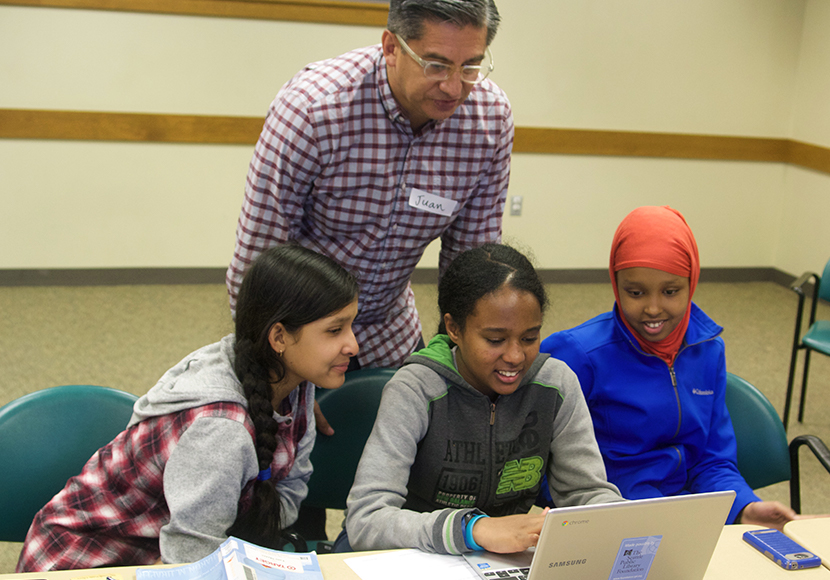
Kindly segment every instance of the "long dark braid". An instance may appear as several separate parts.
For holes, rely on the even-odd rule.
[[[283,361],[270,345],[269,334],[274,324],[281,323],[289,333],[296,332],[304,325],[324,317],[347,306],[356,299],[358,288],[356,280],[333,260],[297,245],[282,245],[269,249],[256,259],[244,277],[238,296],[236,319],[236,335],[234,368],[248,402],[248,412],[255,426],[257,456],[261,472],[269,469],[277,446],[278,423],[274,417],[271,385],[280,381],[287,374]],[[280,535],[282,528],[280,498],[273,483],[266,477],[253,483],[253,499],[247,510],[239,514],[226,533],[266,547],[277,548],[281,545]]]
[[[267,370],[256,362],[255,345],[249,340],[238,340],[235,349],[235,371],[241,382],[243,390],[248,402],[248,412],[255,426],[257,458],[260,470],[268,469],[277,447],[277,438],[278,424],[273,415],[274,411],[271,400],[271,387]],[[258,480],[254,483],[252,501],[246,511],[238,515],[233,525],[227,530],[227,534],[241,538],[259,545],[276,549],[280,548],[281,513],[279,496],[274,486],[268,481]]]

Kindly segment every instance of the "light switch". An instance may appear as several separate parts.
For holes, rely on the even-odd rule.
[[[522,211],[523,196],[519,195],[511,196],[510,215],[513,216],[520,216]]]

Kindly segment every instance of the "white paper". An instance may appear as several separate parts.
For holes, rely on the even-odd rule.
[[[478,580],[478,576],[462,556],[431,554],[412,549],[413,550],[399,550],[373,555],[352,557],[344,560],[349,567],[363,580],[388,580],[392,577],[396,580],[422,580],[427,577],[431,580]]]

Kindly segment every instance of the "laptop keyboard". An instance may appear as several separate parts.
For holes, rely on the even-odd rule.
[[[484,572],[483,576],[488,579],[499,580],[504,578],[520,580],[527,580],[527,576],[529,572],[529,568],[512,568],[514,569],[501,570],[488,572]]]

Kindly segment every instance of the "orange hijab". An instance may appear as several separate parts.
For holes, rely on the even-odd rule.
[[[656,342],[647,341],[636,332],[621,313],[620,318],[645,352],[656,355],[670,365],[681,347],[689,323],[691,300],[698,281],[700,272],[698,248],[691,230],[680,212],[666,206],[645,206],[634,210],[623,219],[614,236],[610,257],[610,274],[613,288],[618,307],[620,302],[615,273],[626,268],[643,267],[661,270],[675,275],[689,278],[689,301],[683,321],[663,340]]]

